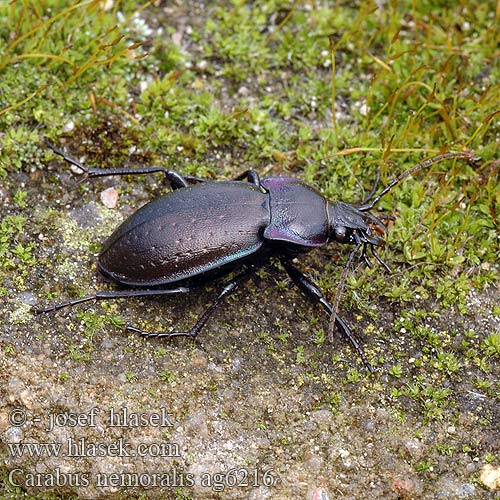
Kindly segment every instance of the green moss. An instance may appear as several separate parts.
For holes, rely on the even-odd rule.
[[[295,361],[298,365],[303,364],[305,363],[306,359],[304,353],[304,346],[302,345],[299,346],[294,349],[294,350],[296,354],[296,358]]]
[[[126,371],[125,374],[126,383],[135,384],[138,378],[138,375],[135,373],[130,371]]]
[[[432,461],[428,460],[422,460],[416,464],[415,469],[417,472],[422,473],[432,472],[434,468],[434,465]]]
[[[9,356],[11,356],[15,354],[15,350],[14,346],[10,345],[5,345],[4,350],[5,354]]]
[[[436,448],[439,454],[443,456],[453,456],[456,450],[456,446],[450,444],[442,443],[444,444],[440,444],[436,445]]]
[[[91,359],[92,349],[91,344],[87,343],[82,346],[78,346],[73,344],[69,346],[69,358],[75,362],[88,361]]]
[[[492,333],[483,341],[482,346],[484,351],[487,356],[494,357],[500,357],[500,333]]]
[[[160,379],[162,382],[166,382],[171,384],[175,382],[176,378],[175,373],[171,370],[164,370],[160,372]]]
[[[403,372],[402,366],[401,364],[397,364],[392,366],[391,366],[388,372],[390,375],[396,378],[400,378]],[[393,396],[396,396],[396,394],[393,394]]]
[[[25,230],[27,220],[25,216],[21,215],[6,215],[0,223],[0,267],[7,271],[15,271],[17,274],[16,279],[22,282],[23,277],[28,275],[29,269],[35,265],[36,259],[33,253],[36,244],[29,240],[29,236]]]
[[[362,377],[361,373],[356,369],[354,368],[349,370],[345,379],[345,383],[355,383],[359,382],[362,378]]]

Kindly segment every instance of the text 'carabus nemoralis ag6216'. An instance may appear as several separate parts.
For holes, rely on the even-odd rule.
[[[381,233],[387,231],[380,219],[369,213],[378,201],[404,178],[429,165],[450,158],[474,159],[471,151],[442,154],[419,163],[396,178],[376,196],[357,206],[342,202],[331,203],[315,188],[296,178],[282,177],[260,178],[255,171],[249,170],[232,181],[207,181],[161,167],[102,169],[86,167],[49,143],[51,149],[69,163],[83,170],[87,177],[136,174],[163,173],[169,181],[172,191],[146,204],[121,224],[103,245],[98,258],[98,269],[104,276],[130,289],[113,291],[98,291],[94,295],[35,310],[40,314],[92,300],[167,295],[189,292],[201,283],[232,273],[235,274],[188,332],[149,333],[132,326],[126,328],[146,336],[163,337],[189,336],[195,338],[223,298],[232,293],[258,269],[267,263],[271,257],[277,257],[293,282],[314,302],[319,302],[330,315],[330,337],[334,325],[349,340],[369,370],[373,369],[346,322],[337,313],[338,303],[348,270],[356,253],[370,266],[367,250],[388,270],[376,251],[385,241],[372,230],[376,225]],[[298,255],[331,242],[353,245],[333,305],[328,301],[318,287],[296,268],[292,260]]]

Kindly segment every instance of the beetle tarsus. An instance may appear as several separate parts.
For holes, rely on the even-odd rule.
[[[148,338],[166,338],[164,337],[170,338],[182,336],[186,336],[190,337],[194,340],[199,332],[200,331],[193,332],[192,330],[185,332],[148,332],[133,326],[129,324],[126,328],[127,330],[141,335]]]
[[[66,153],[49,142],[49,141],[45,140],[45,144],[55,153],[60,156],[67,162],[72,165],[75,166],[80,169],[86,174],[87,174],[89,169],[82,164],[82,163],[66,154]]]
[[[251,276],[254,271],[254,267],[252,266],[236,277],[226,285],[213,302],[198,319],[194,326],[189,331],[181,332],[148,332],[132,326],[128,324],[127,330],[137,333],[146,337],[165,338],[170,338],[183,336],[187,336],[195,339],[206,323],[220,304],[223,299],[231,294],[245,281]]]
[[[374,367],[370,364],[365,354],[363,349],[358,342],[356,338],[348,326],[343,319],[336,315],[335,320],[339,329],[351,344],[360,357],[365,367],[367,368],[369,372],[373,374],[375,371]],[[331,314],[332,310],[332,306],[325,300],[320,302],[326,310]]]
[[[55,304],[44,308],[34,308],[34,313],[38,315],[55,311],[63,308],[72,306],[89,301],[97,299],[96,295],[92,295],[94,296],[89,296],[60,303]]]
[[[365,262],[368,267],[372,269],[373,265],[368,258],[367,253],[367,244],[365,243],[362,248],[361,257]]]
[[[389,274],[393,272],[392,271],[390,267],[385,263],[379,255],[374,246],[373,245],[369,248],[371,248],[371,251],[375,258],[385,269]]]
[[[291,263],[290,260],[283,258],[281,262],[286,271],[292,280],[306,296],[310,298],[314,302],[319,302],[327,312],[331,315],[333,311],[331,304],[327,301],[322,292],[317,286]],[[374,373],[374,369],[368,360],[362,348],[354,336],[346,323],[337,315],[335,315],[335,324],[339,330],[350,343],[361,359],[366,368],[372,373]]]

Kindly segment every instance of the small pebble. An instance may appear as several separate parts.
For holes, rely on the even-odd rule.
[[[465,483],[461,485],[460,485],[458,489],[457,490],[457,494],[459,498],[468,498],[475,495],[476,491],[476,489],[474,485],[469,483]]]
[[[103,205],[110,209],[112,209],[116,207],[118,199],[118,192],[115,188],[111,187],[104,190],[100,193],[100,198]]]
[[[24,304],[26,304],[32,306],[36,304],[37,303],[37,299],[35,295],[33,293],[29,292],[20,292],[17,297]]]
[[[481,482],[488,488],[493,491],[500,489],[500,467],[495,467],[490,464],[485,464],[481,471],[480,478]]]
[[[415,478],[405,477],[407,478],[394,479],[392,483],[392,489],[397,493],[399,498],[405,499],[414,498],[418,497],[421,493],[423,488],[421,483]]]
[[[6,437],[6,441],[9,443],[18,443],[22,441],[24,437],[24,433],[22,429],[18,427],[9,427],[5,433]]]
[[[330,500],[330,498],[327,491],[320,487],[314,489],[311,494],[310,497],[311,500]]]
[[[410,456],[414,458],[418,458],[422,456],[423,450],[422,444],[421,443],[418,439],[414,438],[410,438],[405,441],[404,446],[406,450],[410,455]]]
[[[238,90],[238,94],[245,97],[249,95],[249,89],[247,87],[243,86],[241,86]]]
[[[181,45],[183,34],[182,32],[178,31],[172,34],[172,41],[176,46],[180,47]]]

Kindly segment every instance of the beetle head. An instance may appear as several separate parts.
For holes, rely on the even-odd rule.
[[[339,243],[356,245],[354,252],[362,246],[361,257],[371,268],[371,264],[366,253],[368,248],[379,263],[389,272],[389,268],[379,256],[375,248],[385,245],[385,240],[373,233],[369,225],[374,225],[380,228],[384,234],[387,232],[387,228],[378,218],[366,211],[362,211],[352,205],[341,202],[328,204],[329,226],[329,241],[335,241]]]
[[[356,244],[360,243],[377,246],[384,246],[384,240],[374,234],[370,228],[370,222],[375,224],[381,228],[384,233],[388,230],[379,219],[367,212],[362,212],[354,206],[343,202],[336,202],[338,203],[329,204],[328,209],[330,228],[329,237],[329,241],[335,241],[339,243]]]

